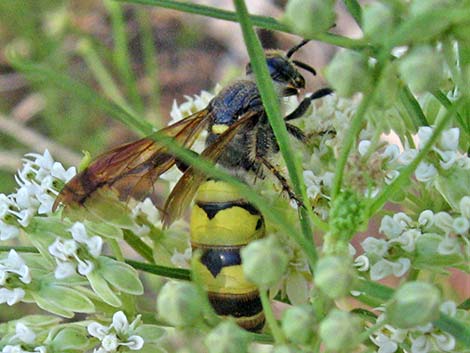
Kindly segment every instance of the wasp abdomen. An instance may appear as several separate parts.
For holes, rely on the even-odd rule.
[[[219,181],[210,180],[200,185],[191,217],[191,242],[194,253],[199,257],[193,266],[194,275],[201,279],[205,286],[211,303],[218,315],[234,317],[240,326],[251,331],[258,331],[264,326],[264,317],[257,287],[244,277],[241,264],[240,250],[251,241],[263,237],[265,232],[264,220],[259,210],[240,196],[234,187],[227,183]]]

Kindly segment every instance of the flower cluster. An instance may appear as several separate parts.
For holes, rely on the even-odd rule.
[[[45,353],[48,351],[44,345],[36,345],[35,342],[37,336],[33,330],[21,322],[17,322],[15,328],[15,334],[9,338],[8,342],[1,351],[1,353]]]
[[[102,238],[98,236],[88,236],[84,223],[76,222],[67,230],[72,234],[72,239],[67,239],[57,238],[48,248],[50,254],[54,256],[57,264],[54,274],[57,279],[61,279],[69,277],[78,271],[78,273],[85,276],[91,272],[94,268],[94,261],[101,253],[103,242]]]
[[[393,353],[397,351],[399,347],[409,347],[408,351],[412,353],[427,353],[433,351],[449,352],[454,350],[456,344],[456,340],[452,335],[437,328],[433,324],[429,323],[428,324],[410,329],[399,329],[387,324],[380,330],[374,333],[370,338],[373,343],[379,347],[377,353]],[[446,301],[440,305],[440,311],[452,317],[456,315],[457,311],[456,304],[451,301]],[[386,315],[383,313],[378,316],[377,322],[381,322],[386,319]]]
[[[140,323],[140,316],[138,316],[130,325],[125,315],[122,311],[118,311],[113,316],[111,325],[105,326],[97,322],[93,322],[88,325],[88,333],[92,336],[97,338],[100,342],[100,346],[94,350],[94,353],[111,353],[119,350],[121,352],[131,350],[140,350],[144,344],[144,339],[139,335],[134,334],[136,329]]]
[[[355,264],[359,271],[370,271],[371,280],[378,280],[393,274],[396,278],[403,276],[409,269],[414,260],[418,266],[433,266],[433,262],[447,265],[456,264],[463,260],[463,248],[465,244],[468,253],[470,246],[467,238],[470,227],[470,196],[465,196],[460,200],[459,209],[452,213],[442,211],[435,214],[432,210],[425,210],[420,213],[417,219],[413,220],[410,216],[400,211],[392,216],[387,215],[382,218],[379,230],[386,238],[367,237],[361,244],[364,253],[355,259]]]
[[[29,268],[15,250],[10,250],[6,258],[0,258],[0,304],[6,303],[11,306],[17,303],[23,299],[25,295],[25,290],[21,287],[32,282],[31,273]]]
[[[48,215],[52,214],[52,206],[57,195],[63,184],[69,180],[76,174],[76,169],[72,167],[66,170],[61,163],[54,161],[47,149],[43,155],[32,153],[25,155],[23,166],[16,176],[16,180],[19,186],[15,193],[8,195],[0,194],[0,240],[6,240],[14,238],[19,235],[21,227],[27,227],[34,215]]]

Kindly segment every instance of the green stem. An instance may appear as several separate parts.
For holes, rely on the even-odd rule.
[[[372,202],[369,209],[369,216],[372,217],[390,198],[394,194],[405,187],[409,183],[409,179],[418,165],[431,149],[441,133],[455,114],[457,110],[462,104],[463,100],[459,100],[449,109],[445,115],[437,124],[431,136],[426,144],[411,163],[401,170],[399,176],[390,184],[385,187],[382,191]]]
[[[358,343],[361,343],[365,341],[375,332],[383,327],[387,324],[386,320],[382,320],[382,321],[376,323],[370,327],[360,334],[358,338],[359,338]]]
[[[108,243],[115,257],[118,261],[123,262],[125,261],[125,258],[119,245],[119,244],[116,239],[110,238],[109,240],[108,238]]]
[[[128,41],[125,22],[123,16],[121,5],[111,0],[105,0],[104,3],[109,13],[111,18],[114,42],[114,57],[116,64],[125,84],[132,103],[135,108],[139,113],[143,113],[143,104],[138,91],[136,79],[133,74],[130,56],[130,52],[128,49]]]
[[[183,1],[161,0],[118,0],[116,1],[142,4],[161,7],[203,16],[234,22],[238,22],[238,18],[236,12],[224,10],[217,8]],[[330,33],[319,33],[321,34],[310,35],[305,38],[319,41],[333,45],[346,48],[359,50],[370,46],[368,43],[361,39],[353,39]],[[296,34],[286,25],[271,17],[251,15],[250,19],[255,26],[270,30]]]
[[[250,60],[255,76],[256,81],[269,121],[286,164],[295,193],[302,196],[302,201],[305,207],[301,211],[301,215],[302,229],[305,239],[313,244],[312,237],[312,232],[309,225],[307,215],[312,209],[310,202],[305,190],[303,178],[299,161],[289,142],[289,137],[285,123],[281,113],[278,97],[275,90],[274,85],[267,67],[264,51],[252,27],[251,21],[244,0],[234,0],[234,3]],[[314,245],[310,250],[312,255],[311,262],[315,263],[318,256]]]
[[[268,291],[260,288],[260,296],[267,324],[268,324],[270,328],[275,341],[278,344],[282,344],[286,343],[286,339],[282,331],[279,326],[277,321],[274,315],[268,295]]]
[[[99,58],[90,41],[86,39],[80,42],[78,50],[82,55],[83,58],[94,75],[105,95],[117,104],[127,108],[127,109],[131,110],[131,108],[125,100],[116,84],[110,74],[106,69],[103,64]]]
[[[124,240],[126,241],[128,245],[132,247],[138,254],[151,263],[154,263],[153,253],[152,248],[143,241],[136,235],[132,232],[128,230],[124,229],[123,232],[124,236]]]

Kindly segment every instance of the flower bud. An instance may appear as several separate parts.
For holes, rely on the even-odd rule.
[[[247,350],[249,339],[247,332],[244,331],[237,325],[229,320],[220,324],[209,333],[205,339],[205,344],[207,347],[209,353],[245,353]]]
[[[439,308],[441,301],[441,296],[439,290],[429,283],[414,281],[416,282],[408,282],[402,285],[394,294],[392,301],[386,306],[386,315],[391,325],[399,328],[406,329],[426,324],[435,320],[439,317],[440,312]]]
[[[333,309],[324,320],[320,323],[319,334],[323,342],[328,350],[337,351],[351,351],[356,346],[358,337],[361,331],[361,320],[357,317],[350,313],[334,309]]]
[[[241,256],[244,276],[250,281],[254,283],[259,287],[267,288],[277,283],[286,271],[288,263],[287,255],[280,245],[275,237],[272,236],[267,238],[262,239],[251,242],[246,247],[241,250]]]
[[[399,59],[399,72],[402,78],[410,87],[415,93],[420,93],[437,89],[439,86],[443,76],[443,61],[439,52],[436,51],[432,46],[423,45],[411,49],[405,56]]]
[[[282,320],[282,329],[287,339],[294,343],[301,344],[308,344],[311,340],[314,334],[316,320],[312,306],[306,305],[301,306],[293,306],[289,308],[284,312]]]
[[[313,34],[324,32],[330,29],[334,24],[336,16],[334,6],[334,1],[330,0],[291,0],[286,4],[284,22],[288,25],[295,31],[304,36],[315,35]]]
[[[369,66],[367,57],[361,54],[351,50],[345,50],[336,54],[335,56],[326,69],[325,76],[332,86],[338,95],[345,97],[351,97],[354,93],[366,91],[371,85],[371,70]]]
[[[319,260],[314,271],[314,284],[326,295],[332,299],[336,299],[341,298],[347,295],[351,289],[356,277],[354,267],[349,259],[347,258],[336,256],[327,256]]]
[[[203,300],[200,296],[200,294],[193,284],[188,282],[180,282],[172,281],[165,284],[158,295],[157,302],[157,309],[160,317],[169,323],[175,326],[188,326],[193,324],[202,317]]]
[[[394,23],[394,15],[392,10],[388,5],[377,2],[364,7],[362,15],[362,27],[365,35],[373,41],[373,42],[378,43],[382,42],[392,31]]]

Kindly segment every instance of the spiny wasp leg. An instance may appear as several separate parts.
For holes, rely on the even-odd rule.
[[[315,100],[323,97],[332,93],[333,91],[332,89],[328,88],[323,88],[318,90],[309,96],[305,97],[297,107],[297,108],[285,117],[284,120],[287,121],[293,120],[302,117],[305,113],[311,104],[313,100]]]

